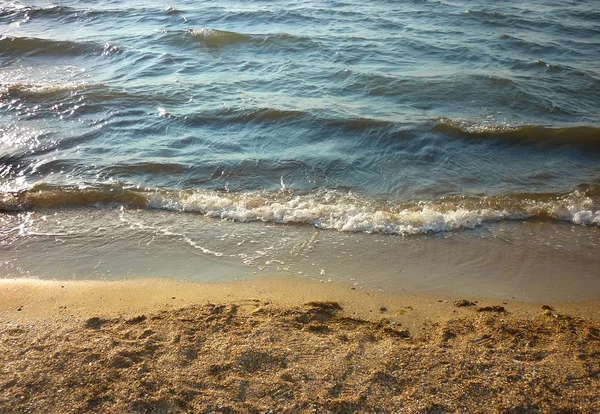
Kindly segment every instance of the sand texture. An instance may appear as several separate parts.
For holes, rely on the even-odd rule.
[[[514,311],[510,306],[481,306],[467,301],[447,304],[451,317],[425,322],[415,334],[398,323],[381,318],[370,321],[351,316],[338,302],[315,302],[297,306],[276,304],[256,299],[230,304],[205,303],[124,316],[77,318],[55,320],[13,321],[3,318],[0,327],[0,411],[5,413],[92,412],[112,413],[247,412],[295,412],[518,413],[600,413],[600,320],[570,315],[548,306],[531,313]]]

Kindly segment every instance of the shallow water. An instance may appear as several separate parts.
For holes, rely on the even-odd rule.
[[[7,277],[34,277],[58,279],[130,279],[142,277],[165,277],[204,282],[245,279],[259,276],[286,275],[328,282],[341,282],[351,287],[387,291],[427,292],[540,302],[596,299],[600,297],[597,253],[600,241],[597,227],[551,224],[541,221],[506,221],[480,227],[476,230],[438,233],[443,237],[427,235],[400,236],[329,231],[307,226],[276,225],[265,223],[240,223],[154,210],[96,209],[80,208],[6,214],[3,219],[5,243],[0,253],[0,272]]]
[[[419,243],[423,234],[432,244],[455,232],[467,231],[459,237],[478,237],[478,230],[531,220],[550,226],[544,235],[564,239],[560,246],[575,243],[571,232],[585,234],[586,246],[597,246],[600,220],[600,40],[600,14],[594,1],[563,2],[545,1],[534,5],[517,2],[406,1],[248,2],[119,2],[105,1],[23,1],[0,4],[0,191],[1,231],[5,263],[28,260],[18,247],[39,242],[35,234],[17,229],[34,216],[40,234],[52,234],[50,221],[38,218],[68,214],[69,243],[83,251],[91,245],[80,235],[94,228],[112,228],[108,217],[140,213],[158,233],[173,230],[193,241],[198,231],[214,235],[207,248],[239,261],[236,241],[220,243],[218,233],[196,227],[221,225],[220,219],[237,223],[230,235],[256,231],[251,222],[275,223],[276,233],[328,231],[362,244],[377,246],[378,233],[409,237],[392,243]],[[387,274],[389,270],[374,247],[364,260]],[[142,235],[132,228],[120,235],[134,245]],[[537,243],[534,236],[517,241],[526,249]],[[599,263],[581,259],[592,274]]]

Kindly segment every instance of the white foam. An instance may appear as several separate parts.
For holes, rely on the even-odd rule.
[[[335,191],[324,191],[308,194],[296,195],[289,193],[223,193],[208,191],[195,191],[150,198],[150,207],[187,212],[196,212],[210,217],[242,222],[261,221],[285,224],[289,223],[310,224],[318,228],[349,232],[383,233],[404,235],[477,228],[487,222],[503,220],[518,220],[536,216],[568,221],[581,225],[600,226],[600,209],[592,199],[581,192],[576,191],[564,197],[542,201],[487,197],[475,201],[433,202],[422,202],[410,205],[393,205]]]
[[[55,82],[51,81],[43,82],[18,82],[17,81],[0,84],[0,95],[41,95],[81,90],[87,87],[87,84],[80,82]]]

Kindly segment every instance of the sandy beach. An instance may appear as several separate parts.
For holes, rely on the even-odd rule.
[[[600,413],[600,0],[542,1],[224,1],[0,0],[0,414],[110,413],[461,413]]]
[[[412,413],[481,412],[513,413],[566,412],[591,413],[600,411],[600,306],[593,302],[539,304],[421,294],[387,294],[300,278],[271,277],[240,282],[204,284],[152,279],[115,282],[44,281],[20,279],[0,281],[0,406],[3,412],[102,412],[107,413],[236,412],[403,412]]]

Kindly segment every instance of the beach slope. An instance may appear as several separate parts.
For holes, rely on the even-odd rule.
[[[600,412],[600,319],[594,305],[546,305],[478,301],[425,296],[386,295],[303,281],[290,282],[292,289],[283,290],[285,282],[271,280],[208,285],[164,281],[151,284],[149,281],[110,283],[3,281],[0,312],[0,407],[2,412]],[[305,284],[301,292],[293,283]]]

